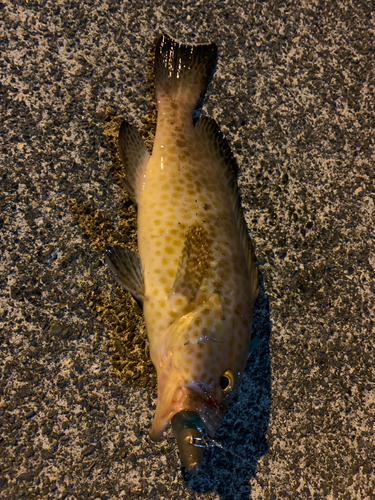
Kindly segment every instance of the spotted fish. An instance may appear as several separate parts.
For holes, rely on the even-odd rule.
[[[138,239],[139,255],[127,249],[106,248],[106,259],[117,280],[142,303],[150,346],[151,359],[157,370],[158,401],[150,435],[154,441],[160,440],[167,425],[171,420],[182,459],[189,471],[196,472],[203,461],[199,445],[204,433],[214,436],[225,411],[238,388],[247,360],[251,335],[252,312],[257,293],[257,269],[250,239],[241,209],[237,183],[237,166],[228,144],[214,120],[208,117],[200,117],[194,124],[192,114],[208,83],[216,64],[217,48],[214,43],[195,45],[180,44],[164,34],[157,40],[154,67],[155,93],[158,113],[156,134],[151,157],[135,127],[123,121],[119,135],[120,156],[125,167],[127,191],[138,207]]]

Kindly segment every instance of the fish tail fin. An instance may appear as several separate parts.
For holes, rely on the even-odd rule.
[[[154,67],[155,83],[155,91],[157,102],[165,99],[177,101],[194,109],[201,95],[208,84],[216,64],[217,54],[217,46],[213,43],[209,44],[189,45],[180,44],[164,33],[157,41],[156,46]]]

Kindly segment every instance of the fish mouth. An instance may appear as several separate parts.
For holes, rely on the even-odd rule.
[[[196,474],[201,468],[203,463],[204,451],[207,446],[207,443],[204,437],[206,433],[211,437],[213,437],[224,413],[205,393],[193,391],[189,394],[191,400],[189,405],[189,409],[185,409],[176,413],[171,419],[172,428],[176,438],[181,460],[189,473]]]
[[[170,420],[178,413],[184,410],[197,413],[201,419],[204,429],[208,436],[213,437],[223,417],[224,412],[222,405],[217,404],[204,389],[196,384],[192,386],[178,386],[171,392],[167,391],[162,393],[158,399],[157,406],[150,434],[151,439],[155,441],[160,441],[164,431]]]
[[[213,436],[220,421],[221,416],[216,413],[216,409],[205,408],[205,412],[199,411],[183,410],[176,413],[171,419],[172,428],[177,441],[180,458],[188,472],[195,475],[201,468],[203,463],[204,451],[207,446],[207,442],[204,437],[206,433]]]

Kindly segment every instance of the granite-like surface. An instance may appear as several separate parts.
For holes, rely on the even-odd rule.
[[[0,4],[1,231],[0,290],[1,344],[0,357],[0,498],[135,499],[346,499],[373,500],[375,488],[374,454],[375,390],[374,328],[375,216],[374,4],[366,1],[197,1],[193,2],[129,1],[5,1]],[[215,41],[219,48],[218,65],[202,110],[215,118],[231,143],[241,169],[240,184],[246,216],[262,268],[263,289],[256,307],[254,329],[263,340],[250,359],[241,388],[218,434],[217,441],[234,453],[217,448],[209,449],[202,473],[191,479],[181,468],[171,430],[160,444],[150,442],[148,434],[155,406],[155,373],[149,361],[141,310],[133,299],[115,284],[104,264],[103,245],[120,240],[136,247],[135,210],[121,186],[121,172],[113,141],[122,116],[141,129],[151,146],[155,118],[147,85],[149,56],[154,38],[163,30],[184,41]]]

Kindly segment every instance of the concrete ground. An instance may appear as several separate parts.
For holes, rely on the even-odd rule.
[[[0,499],[187,499],[214,500],[344,499],[375,500],[374,464],[375,380],[374,344],[375,202],[374,8],[371,1],[195,1],[175,2],[149,1],[3,1],[0,5],[0,142],[1,206],[0,315],[1,319],[0,354]],[[123,117],[139,128],[150,147],[155,126],[155,108],[149,98],[150,54],[155,37],[163,31],[184,42],[215,41],[220,57],[201,112],[217,119],[240,165],[240,186],[245,215],[261,267],[261,293],[255,308],[254,331],[262,340],[250,357],[241,387],[217,435],[218,446],[207,449],[204,467],[196,477],[190,477],[181,466],[171,430],[160,444],[151,443],[148,435],[156,403],[154,369],[150,363],[142,313],[136,302],[115,283],[104,263],[103,246],[120,241],[136,247],[136,211],[120,183],[121,169],[114,140]]]

